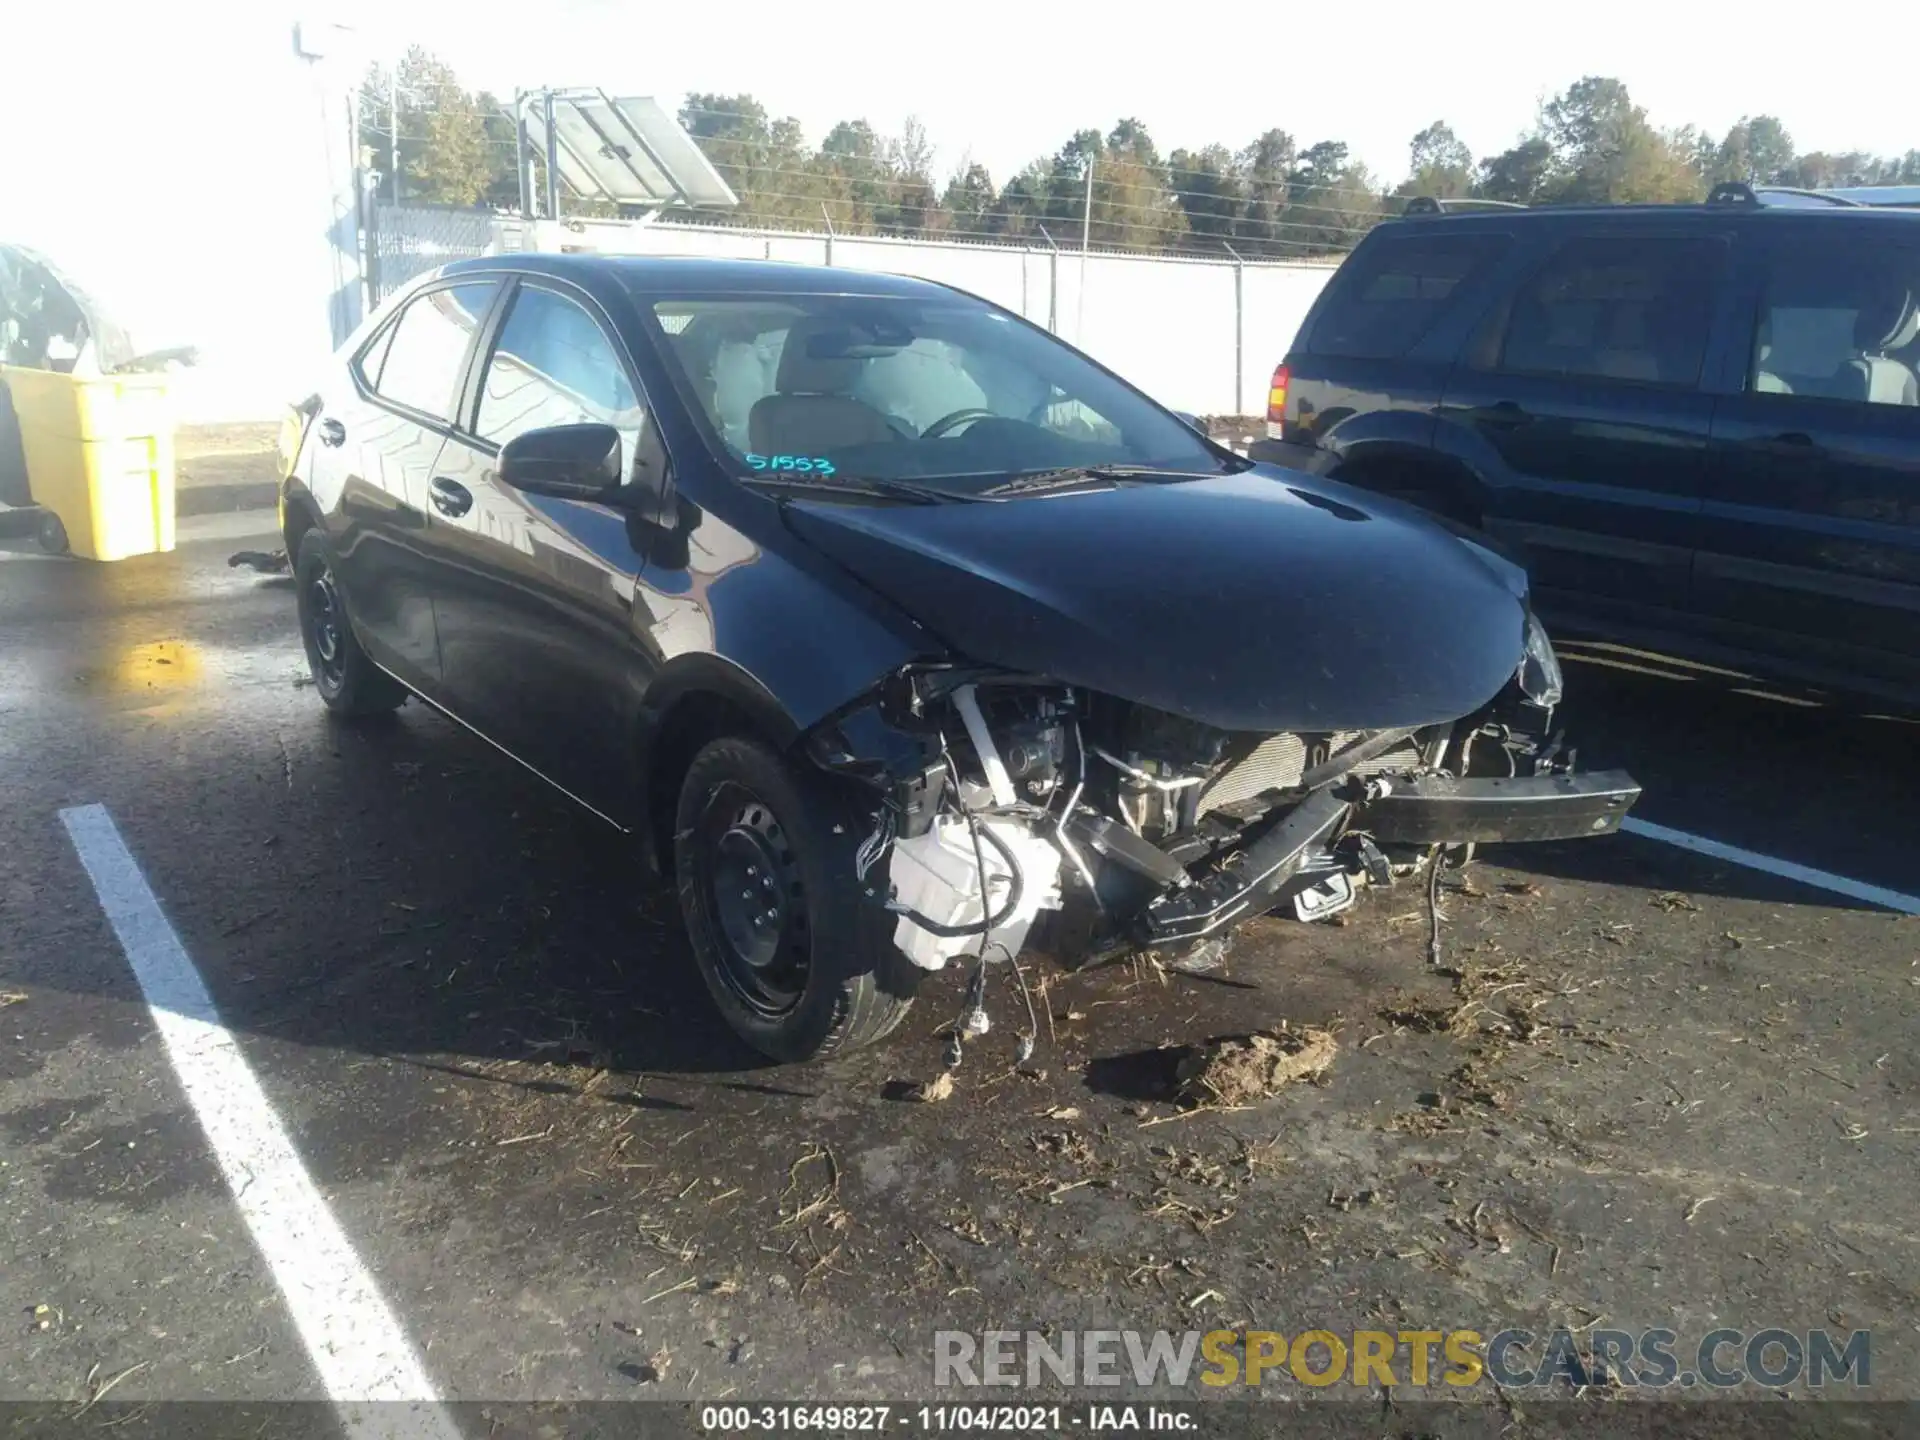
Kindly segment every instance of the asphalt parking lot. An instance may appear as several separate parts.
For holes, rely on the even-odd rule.
[[[376,728],[338,729],[306,687],[287,582],[226,567],[254,521],[222,514],[171,555],[105,565],[0,556],[0,1192],[0,1283],[13,1331],[0,1351],[0,1397],[83,1405],[112,1379],[112,1401],[338,1399],[357,1374],[371,1396],[452,1400],[931,1398],[930,1331],[1100,1326],[1143,1328],[1821,1328],[1872,1331],[1874,1398],[1920,1400],[1919,921],[1836,890],[1640,836],[1486,854],[1445,892],[1444,970],[1429,969],[1421,895],[1375,892],[1343,926],[1254,925],[1221,976],[1177,978],[1135,965],[1049,979],[1035,1058],[1016,1070],[1010,997],[940,1103],[907,1098],[937,1071],[958,977],[941,975],[893,1042],[829,1066],[772,1069],[730,1040],[694,979],[668,895],[646,887],[619,837],[420,705]],[[1569,646],[1569,717],[1587,764],[1627,764],[1646,785],[1643,821],[1895,893],[1920,893],[1916,728],[1619,651]],[[188,1063],[143,994],[100,867],[104,834],[122,841],[232,1040]],[[1338,1048],[1325,1075],[1243,1108],[1178,1109],[1168,1088],[1180,1045],[1282,1026],[1328,1028]],[[312,1193],[225,1170],[213,1133],[267,1124],[292,1147]],[[314,1323],[357,1328],[374,1370],[308,1352]]]

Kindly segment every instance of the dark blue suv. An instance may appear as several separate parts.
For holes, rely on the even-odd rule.
[[[1252,456],[1400,497],[1492,537],[1530,566],[1539,608],[1562,629],[1912,707],[1920,695],[1920,212],[1730,189],[1703,206],[1480,210],[1410,216],[1372,230],[1322,293],[1273,381],[1267,437]]]

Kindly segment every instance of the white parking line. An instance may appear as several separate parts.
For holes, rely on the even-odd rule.
[[[172,1063],[256,1244],[274,1274],[306,1349],[349,1434],[411,1440],[457,1440],[459,1431],[445,1411],[404,1332],[320,1194],[113,822],[106,808],[96,804],[62,810],[59,814],[140,986]]]
[[[1622,831],[1713,858],[1723,860],[1910,915],[1920,915],[1920,897],[1844,877],[1835,873],[1763,855],[1746,849],[1631,817],[1620,822]]]

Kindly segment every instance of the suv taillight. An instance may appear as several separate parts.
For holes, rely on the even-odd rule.
[[[1282,438],[1290,376],[1289,367],[1284,362],[1275,368],[1271,379],[1266,418],[1268,437],[1272,439]]]

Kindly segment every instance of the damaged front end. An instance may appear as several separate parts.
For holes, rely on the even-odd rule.
[[[1640,792],[1624,771],[1579,773],[1551,724],[1560,678],[1544,633],[1530,620],[1525,653],[1512,681],[1487,707],[1455,721],[1412,728],[1320,733],[1239,734],[1081,688],[955,664],[912,665],[889,677],[874,695],[809,737],[817,763],[867,780],[882,796],[855,863],[865,894],[899,917],[894,943],[913,964],[932,971],[961,956],[1012,960],[1031,947],[1072,966],[1145,950],[1203,969],[1239,921],[1274,910],[1313,922],[1349,909],[1361,888],[1389,884],[1434,861],[1443,849],[1484,842],[1566,839],[1615,831]]]

